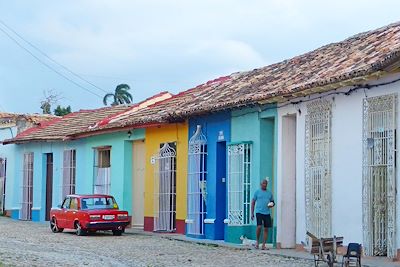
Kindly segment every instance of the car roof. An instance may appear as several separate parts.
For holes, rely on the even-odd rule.
[[[110,195],[100,194],[73,194],[71,195],[67,195],[68,197],[85,198],[94,198],[98,197],[96,198],[107,197],[114,197]]]

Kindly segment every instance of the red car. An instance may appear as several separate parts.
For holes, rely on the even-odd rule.
[[[89,232],[95,232],[98,230],[111,230],[115,236],[119,236],[124,232],[125,228],[130,222],[127,211],[120,211],[115,200],[112,196],[96,194],[97,195],[68,195],[64,200],[60,207],[51,209],[50,214],[50,226],[53,233],[61,232],[65,229],[75,229],[78,236],[87,234]]]

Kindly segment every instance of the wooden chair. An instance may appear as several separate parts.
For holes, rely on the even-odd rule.
[[[310,252],[314,257],[314,263],[316,267],[318,266],[320,262],[324,262],[328,264],[329,267],[333,267],[334,263],[338,263],[337,254],[337,248],[343,246],[343,237],[337,237],[335,236],[331,238],[318,238],[314,235],[307,231],[307,235],[311,238],[311,243]]]

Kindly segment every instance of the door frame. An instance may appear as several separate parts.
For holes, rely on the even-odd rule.
[[[142,155],[140,155],[140,156],[142,160],[144,172],[145,172],[145,164],[146,166],[145,157],[145,152],[146,148],[145,141],[144,139],[142,140],[137,140],[132,142],[132,214],[132,218],[134,218],[138,216],[136,216],[134,211],[135,205],[134,203],[138,196],[135,195],[135,191],[134,187],[135,183],[135,179],[143,179],[141,196],[142,198],[142,207],[141,207],[143,215],[142,217],[142,221],[143,223],[139,225],[137,224],[135,225],[132,219],[131,226],[134,228],[144,229],[144,216],[145,194],[145,174],[141,177],[135,177],[135,147],[139,144],[144,147],[143,148]]]
[[[48,221],[50,220],[50,211],[52,207],[53,192],[53,188],[54,168],[54,162],[53,153],[46,153],[45,156],[45,162],[46,170],[45,168],[46,186],[46,203],[45,216],[45,220]]]
[[[296,200],[297,194],[296,189],[296,158],[297,130],[297,114],[289,114],[282,117],[281,126],[281,161],[282,165],[281,168],[282,172],[281,179],[281,191],[279,195],[282,196],[280,205],[281,207],[279,231],[280,232],[280,236],[279,240],[281,248],[295,248],[296,244]]]

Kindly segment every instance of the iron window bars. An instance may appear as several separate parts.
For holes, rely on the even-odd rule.
[[[241,142],[228,145],[228,225],[234,226],[249,225],[250,221],[251,189],[251,182],[250,177],[251,177],[252,143],[250,142]]]
[[[365,253],[369,256],[387,256],[393,259],[396,255],[396,173],[395,169],[396,153],[397,105],[397,94],[366,98],[363,104],[363,196],[363,233]]]
[[[172,232],[176,230],[176,155],[176,143],[163,143],[158,153],[153,157],[155,166],[154,183],[154,231],[168,232]]]
[[[332,197],[331,188],[331,119],[332,115],[331,108],[331,102],[324,100],[319,100],[307,104],[307,112],[305,124],[305,177],[306,225],[307,230],[319,238],[327,237],[331,236]]]
[[[207,139],[203,133],[200,125],[198,125],[196,131],[189,141],[188,162],[188,200],[187,229],[187,234],[200,235],[204,235],[204,220],[206,216],[207,190]]]
[[[22,220],[31,220],[32,218],[33,193],[33,170],[34,154],[33,152],[29,152],[24,154],[23,167],[23,173],[22,196],[21,208],[20,219]]]

